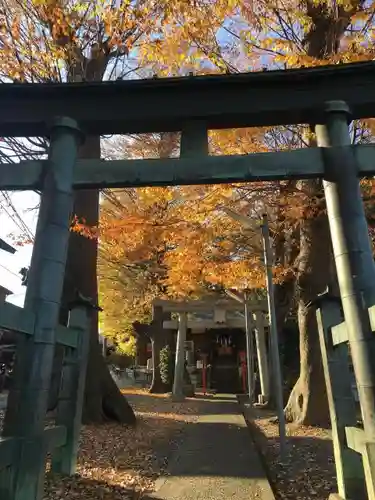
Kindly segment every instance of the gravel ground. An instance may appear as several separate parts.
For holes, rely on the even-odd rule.
[[[287,424],[287,458],[282,465],[279,460],[279,450],[278,425],[272,422],[274,415],[263,410],[255,410],[254,415],[253,425],[255,439],[263,455],[268,471],[270,480],[278,499],[303,500],[327,500],[329,494],[337,491],[335,469],[332,444],[329,430],[313,427],[299,427],[292,424]]]

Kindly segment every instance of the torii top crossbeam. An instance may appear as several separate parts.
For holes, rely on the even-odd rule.
[[[320,123],[323,115],[322,103],[332,100],[343,100],[349,105],[354,118],[375,117],[375,100],[374,96],[375,66],[374,61],[350,64],[324,66],[312,68],[226,75],[196,76],[190,77],[90,83],[2,84],[0,88],[0,137],[47,136],[52,119],[59,115],[74,118],[85,133],[93,135],[180,131],[187,122],[202,120],[209,129],[214,129],[306,123]]]
[[[64,84],[1,84],[0,89],[0,136],[37,136],[48,135],[51,124],[56,117],[63,116],[73,120],[85,134],[94,134],[182,131],[180,158],[115,160],[109,162],[102,160],[78,160],[73,171],[73,189],[87,189],[243,182],[295,179],[322,178],[326,172],[327,148],[310,148],[272,153],[212,156],[208,154],[208,129],[214,129],[301,123],[320,124],[325,122],[333,101],[351,109],[352,118],[375,117],[375,63],[369,62],[303,69],[224,75],[125,81]],[[0,170],[0,188],[4,190],[43,190],[45,172],[48,168],[48,160],[20,161],[15,168],[13,164],[3,164]],[[375,173],[374,158],[375,144],[347,146],[345,155],[355,157],[358,174],[364,177]],[[333,147],[329,154],[336,154]]]
[[[153,302],[153,308],[158,307],[162,308],[164,312],[188,313],[189,312],[206,312],[218,310],[218,309],[226,311],[244,311],[244,305],[233,300],[196,300],[178,301],[155,299]],[[267,311],[267,301],[261,300],[252,300],[249,305],[250,310],[255,311]]]
[[[219,300],[195,300],[175,301],[171,300],[155,299],[153,302],[153,310],[158,307],[164,310],[163,312],[177,313],[181,315],[189,313],[210,312],[214,313],[214,319],[194,319],[192,318],[187,320],[187,328],[197,331],[203,332],[208,329],[236,328],[245,329],[245,318],[235,318],[229,319],[225,313],[230,312],[244,311],[244,304],[233,300],[217,299]],[[251,312],[257,314],[262,313],[267,311],[267,301],[254,299],[248,301],[248,307]],[[165,320],[163,323],[163,328],[177,330],[179,325],[179,320]]]

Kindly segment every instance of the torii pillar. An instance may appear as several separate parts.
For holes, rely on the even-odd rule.
[[[172,335],[170,331],[163,330],[163,320],[170,319],[170,313],[164,313],[161,307],[154,307],[153,314],[153,319],[151,324],[143,324],[135,321],[132,325],[137,337],[144,338],[145,336],[151,340],[152,348],[152,362],[153,366],[152,370],[153,374],[150,390],[151,393],[164,393],[170,391],[170,388],[161,380],[160,365],[160,353],[161,349],[170,343],[170,339]]]
[[[254,314],[255,324],[255,336],[260,382],[261,389],[261,393],[259,396],[259,403],[264,404],[268,402],[270,394],[269,369],[267,359],[267,351],[265,337],[264,318],[264,314],[262,311],[258,311]]]
[[[185,345],[187,330],[187,313],[182,311],[179,315],[179,325],[178,329],[176,347],[175,370],[173,387],[172,394],[172,399],[175,401],[182,401],[185,399],[184,390],[184,376],[185,354]]]

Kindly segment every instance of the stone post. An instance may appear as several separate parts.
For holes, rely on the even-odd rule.
[[[254,393],[255,389],[254,384],[254,369],[253,356],[254,352],[253,343],[253,326],[252,322],[251,313],[249,309],[248,297],[245,291],[244,298],[245,327],[246,343],[247,367],[248,390],[249,404],[252,405],[254,400]]]
[[[261,392],[259,396],[259,403],[264,404],[268,402],[270,393],[269,370],[268,371],[267,351],[265,337],[264,318],[264,314],[262,311],[258,311],[254,314],[255,320],[255,337],[257,353]]]
[[[275,304],[271,249],[268,220],[267,214],[263,214],[263,223],[261,227],[264,253],[264,260],[266,271],[267,296],[270,327],[271,349],[271,354],[275,392],[275,396],[277,411],[279,429],[280,445],[280,456],[281,460],[285,460],[286,450],[286,429],[283,398],[283,381],[279,354],[278,339]]]
[[[81,301],[70,311],[68,327],[78,332],[78,344],[76,348],[66,347],[62,371],[62,377],[57,410],[56,425],[60,425],[65,426],[67,433],[66,443],[61,447],[56,449],[52,455],[52,459],[51,468],[53,472],[61,473],[67,475],[72,475],[76,473],[76,468],[82,417],[82,413],[88,358],[89,354],[90,334],[89,328],[90,324],[90,312],[93,308],[90,304]]]
[[[173,386],[172,396],[173,400],[177,401],[181,401],[185,399],[184,392],[184,374],[185,352],[185,345],[187,330],[187,314],[188,313],[184,312],[179,314],[179,324],[177,336],[176,350],[175,367],[174,381]]]

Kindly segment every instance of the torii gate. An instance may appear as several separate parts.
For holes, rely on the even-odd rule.
[[[49,160],[23,161],[16,165],[2,164],[0,171],[0,190],[37,189],[43,191],[27,293],[26,308],[35,312],[32,342],[22,355],[24,361],[15,375],[20,384],[9,394],[15,417],[12,422],[6,417],[5,429],[10,438],[0,441],[0,477],[0,495],[7,500],[40,500],[46,448],[43,426],[54,348],[69,234],[73,189],[88,188],[154,186],[242,182],[322,177],[344,316],[340,334],[340,343],[349,341],[362,411],[364,430],[348,427],[346,421],[341,422],[340,432],[335,432],[334,443],[340,443],[335,462],[340,472],[339,492],[342,498],[355,497],[353,477],[348,472],[348,445],[364,456],[367,486],[371,498],[375,491],[375,416],[374,322],[369,321],[375,307],[375,269],[358,178],[375,174],[375,145],[352,146],[348,126],[349,120],[375,116],[375,66],[372,61],[367,63],[231,75],[157,79],[143,81],[60,84],[1,84],[0,89],[0,137],[50,136]],[[317,147],[284,152],[229,156],[209,156],[208,151],[208,129],[307,123],[316,131]],[[83,132],[89,135],[182,131],[180,158],[143,160],[123,160],[108,162],[101,160],[77,160],[77,151],[83,138]],[[64,446],[67,428],[62,425],[54,442]],[[30,333],[30,325],[22,324],[22,318],[14,317],[22,332]],[[74,459],[65,471],[74,473]],[[353,439],[343,442],[346,430]],[[338,325],[331,320],[328,331]]]

